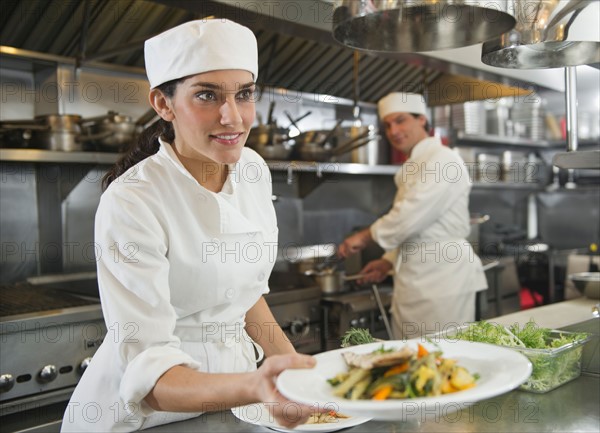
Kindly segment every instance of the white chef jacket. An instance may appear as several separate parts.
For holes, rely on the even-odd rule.
[[[386,251],[385,258],[394,264],[394,289],[392,303],[393,330],[395,338],[413,338],[424,334],[442,330],[446,327],[471,321],[475,319],[475,292],[488,288],[481,262],[466,239],[470,231],[468,204],[471,183],[464,162],[457,153],[442,145],[438,137],[428,137],[420,142],[413,148],[410,158],[404,163],[395,176],[397,191],[391,210],[371,226],[372,237]]]
[[[193,417],[198,413],[155,412],[143,400],[161,375],[174,366],[181,365],[212,373],[250,371],[256,369],[255,345],[244,330],[245,313],[268,291],[268,279],[276,258],[278,228],[271,198],[272,187],[270,173],[264,160],[253,150],[244,147],[238,163],[230,165],[230,171],[222,191],[216,194],[201,186],[184,167],[169,144],[162,142],[159,151],[131,168],[112,183],[103,194],[96,214],[95,231],[98,279],[107,335],[78,384],[63,418],[62,431],[130,431]]]

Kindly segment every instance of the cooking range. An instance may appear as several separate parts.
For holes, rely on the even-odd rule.
[[[342,336],[351,327],[367,328],[375,338],[388,339],[385,322],[378,306],[375,293],[370,287],[360,286],[350,280],[346,282],[338,292],[324,294],[313,278],[294,272],[274,272],[269,279],[270,293],[265,297],[276,320],[298,352],[312,354],[339,348]],[[377,291],[384,309],[388,312],[391,302],[391,286],[382,286]]]
[[[324,337],[323,350],[331,350],[340,348],[340,339],[351,327],[368,329],[373,337],[383,339],[390,339],[387,332],[385,320],[389,321],[389,309],[391,304],[392,290],[391,286],[380,286],[374,290],[363,286],[359,286],[347,281],[344,286],[344,290],[338,293],[325,295],[322,299],[323,313],[323,331]],[[377,303],[377,294],[387,315],[385,319]]]
[[[286,272],[273,272],[269,279],[270,294],[265,295],[265,299],[269,306],[275,319],[297,351],[311,354],[320,352],[323,344],[321,299],[321,290],[312,279],[304,275]]]
[[[5,415],[68,399],[86,367],[106,334],[101,308],[98,299],[55,288],[55,285],[36,285],[24,282],[0,287],[0,339],[2,347],[0,354],[0,415]]]

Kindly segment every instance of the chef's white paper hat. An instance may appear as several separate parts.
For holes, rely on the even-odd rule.
[[[169,81],[192,75],[216,70],[235,69],[240,69],[252,72],[255,81],[258,73],[258,58],[256,38],[251,30],[246,27],[225,19],[210,19],[190,21],[168,30],[145,41],[145,62],[147,75],[152,88]]]
[[[393,92],[380,99],[378,103],[378,110],[380,118],[382,119],[390,113],[402,112],[409,113],[426,115],[426,105],[423,96],[419,94],[409,93]]]

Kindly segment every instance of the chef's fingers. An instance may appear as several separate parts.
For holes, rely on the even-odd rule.
[[[275,355],[267,358],[261,367],[261,370],[266,374],[272,376],[276,376],[284,370],[292,368],[312,368],[317,363],[313,356],[296,353],[293,354]]]
[[[302,424],[306,423],[311,414],[316,413],[323,412],[324,409],[319,410],[317,406],[311,407],[284,399],[276,404],[268,407],[276,422],[280,425],[287,428],[292,428]]]

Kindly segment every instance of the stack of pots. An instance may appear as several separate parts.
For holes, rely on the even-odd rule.
[[[54,115],[40,116],[35,119],[40,123],[45,123],[46,129],[38,130],[34,131],[35,141],[39,147],[50,150],[63,151],[77,151],[82,150],[82,144],[79,138],[81,134],[81,116],[77,115]]]

